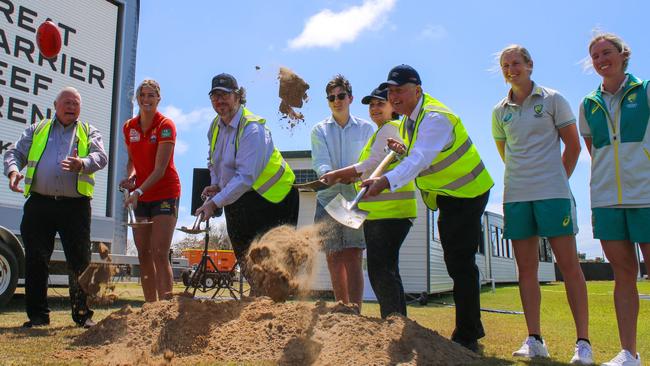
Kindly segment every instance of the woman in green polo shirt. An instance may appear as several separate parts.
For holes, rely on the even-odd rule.
[[[501,51],[499,60],[502,73],[510,88],[508,95],[493,108],[492,129],[497,148],[505,164],[503,209],[505,222],[504,237],[511,240],[518,269],[520,295],[529,335],[513,356],[524,357],[549,357],[547,346],[541,337],[540,314],[541,295],[538,281],[539,249],[540,236],[548,239],[563,277],[569,303],[576,326],[577,340],[571,363],[592,364],[592,352],[588,337],[588,304],[585,280],[578,261],[575,236],[577,232],[575,206],[568,181],[575,167],[580,151],[579,136],[575,125],[576,121],[568,103],[557,91],[538,85],[531,80],[533,61],[528,51],[520,45],[511,45]],[[562,152],[560,141],[565,145]]]
[[[588,48],[593,67],[602,78],[602,82],[595,91],[586,96],[580,106],[580,130],[592,159],[590,188],[594,237],[601,240],[601,244],[614,272],[615,282],[614,298],[620,341],[622,349],[606,366],[633,366],[642,364],[636,349],[636,327],[639,309],[639,296],[637,288],[638,265],[634,244],[639,242],[647,261],[650,244],[650,139],[647,132],[650,115],[650,96],[647,80],[641,80],[626,71],[631,53],[629,48],[620,37],[613,34],[599,34],[592,39]]]

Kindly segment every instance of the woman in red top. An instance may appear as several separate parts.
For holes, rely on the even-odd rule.
[[[125,204],[134,207],[136,221],[153,221],[153,224],[133,227],[133,234],[141,269],[141,279],[145,300],[149,302],[171,298],[173,282],[173,275],[168,255],[177,218],[177,210],[180,193],[180,180],[173,162],[173,156],[176,133],[173,121],[158,112],[157,107],[161,99],[159,84],[153,80],[144,80],[135,91],[140,114],[124,123],[123,131],[129,158],[127,165],[127,177],[119,185],[132,191]]]

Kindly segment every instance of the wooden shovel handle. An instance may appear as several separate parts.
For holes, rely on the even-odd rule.
[[[395,158],[397,154],[396,152],[391,150],[381,162],[378,166],[373,172],[370,176],[369,179],[375,178],[383,174],[384,171],[388,165],[390,165]]]

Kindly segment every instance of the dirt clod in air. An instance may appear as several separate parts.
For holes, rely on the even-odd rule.
[[[313,225],[296,229],[292,226],[284,225],[275,228],[269,231],[252,244],[249,250],[247,262],[249,267],[249,272],[252,281],[263,295],[267,295],[275,301],[286,301],[289,296],[308,290],[313,279],[314,261],[320,246],[321,241],[317,227]]]
[[[233,364],[278,365],[481,365],[480,357],[413,321],[400,315],[394,315],[384,320],[341,311],[341,307],[323,302],[291,302],[277,303],[266,297],[248,298],[219,302],[177,297],[171,300],[145,304],[138,311],[126,306],[110,315],[76,338],[69,349],[57,353],[56,357],[62,360],[73,360],[90,365]]]
[[[104,243],[99,243],[99,252],[100,258],[105,261],[101,263],[91,263],[78,278],[79,285],[87,295],[87,302],[88,306],[97,305],[109,305],[116,301],[119,296],[114,292],[115,286],[111,282],[112,276],[117,273],[116,267],[111,263],[110,250]]]
[[[106,260],[108,257],[109,259],[110,252],[109,248],[103,243],[99,243],[99,254],[101,259]]]
[[[281,98],[281,102],[279,108],[282,118],[288,119],[289,123],[289,128],[293,128],[300,122],[304,122],[304,118],[303,114],[293,108],[301,108],[304,102],[308,101],[308,96],[306,92],[309,88],[309,85],[303,79],[290,69],[285,67],[280,67],[278,76],[279,84],[279,97]]]

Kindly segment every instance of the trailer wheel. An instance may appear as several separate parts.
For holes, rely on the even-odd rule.
[[[181,273],[181,277],[183,285],[187,287],[190,286],[191,282],[191,278],[192,274],[190,269],[186,270]]]
[[[9,246],[0,240],[0,306],[4,306],[12,297],[16,288],[18,279],[18,262],[15,255]]]

